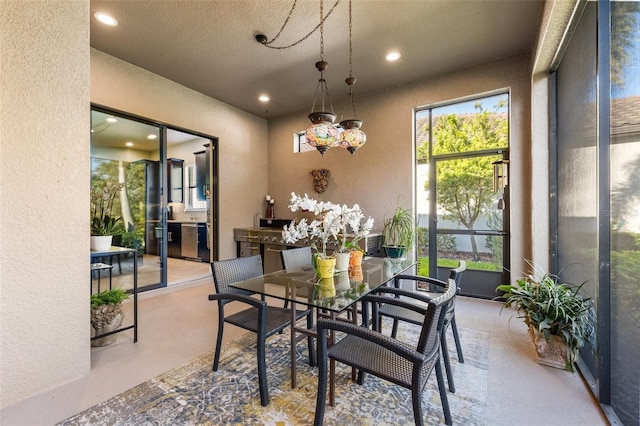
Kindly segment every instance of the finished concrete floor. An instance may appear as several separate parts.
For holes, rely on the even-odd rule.
[[[212,279],[208,278],[182,285],[146,292],[140,295],[138,343],[132,343],[132,331],[119,333],[116,342],[110,346],[91,349],[91,373],[87,377],[4,409],[0,415],[0,422],[3,426],[18,425],[51,425],[214,349],[217,326],[217,306],[206,298],[214,290]],[[513,311],[503,310],[501,303],[463,297],[458,297],[456,305],[456,315],[458,326],[490,331],[488,397],[486,425],[535,426],[592,426],[608,424],[580,375],[539,365],[535,361],[535,352],[530,342],[524,325],[519,319],[511,318]],[[234,339],[243,333],[237,328],[228,325],[225,329],[225,342]]]

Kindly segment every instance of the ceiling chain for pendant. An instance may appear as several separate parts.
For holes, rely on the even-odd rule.
[[[325,20],[329,17],[336,7],[339,4],[340,0],[336,0],[334,4],[327,14],[324,18],[321,17],[319,24],[315,26],[312,30],[300,39],[288,45],[282,46],[273,46],[271,45],[280,35],[290,20],[297,3],[297,0],[294,0],[293,4],[286,19],[277,35],[272,39],[268,41],[267,36],[261,33],[256,35],[255,39],[266,47],[273,49],[287,49],[295,46],[301,43],[311,36],[315,32],[323,25]]]

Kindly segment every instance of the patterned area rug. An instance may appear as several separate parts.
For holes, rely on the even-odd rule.
[[[228,345],[223,350],[218,372],[212,372],[213,351],[184,365],[139,385],[64,421],[59,425],[290,425],[307,425],[313,423],[317,390],[317,369],[308,366],[306,340],[298,344],[298,389],[290,389],[289,335],[285,333],[267,339],[267,358],[270,404],[266,408],[260,405],[255,357],[255,338],[253,334],[247,334]],[[414,423],[410,391],[369,375],[362,387],[351,381],[351,369],[337,362],[336,407],[326,406],[324,425],[397,425]],[[457,392],[448,394],[454,424],[484,425],[486,416],[487,370],[489,331],[459,328],[465,363],[458,363],[453,340],[449,332],[452,365]],[[434,371],[422,397],[426,424],[445,424]],[[416,340],[419,329],[413,325],[401,324],[398,338],[405,340]],[[385,333],[391,329],[386,323]]]

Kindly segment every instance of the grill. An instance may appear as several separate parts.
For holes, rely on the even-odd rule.
[[[258,249],[260,249],[259,245],[280,246],[281,249],[310,246],[313,241],[308,239],[300,240],[294,243],[285,244],[282,240],[282,227],[289,224],[292,220],[280,219],[260,219],[260,228],[238,228],[234,229],[234,239],[238,243],[240,256],[242,251],[241,247],[245,247],[252,246],[254,253]],[[367,256],[384,257],[382,246],[382,233],[371,233],[357,243],[365,251]],[[330,251],[336,250],[339,246],[339,242],[332,240],[328,242],[327,248]]]

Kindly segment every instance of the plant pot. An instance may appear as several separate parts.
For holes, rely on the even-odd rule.
[[[539,364],[561,369],[565,369],[569,371],[573,371],[573,365],[577,354],[570,351],[563,342],[560,336],[556,335],[551,335],[548,342],[542,333],[537,331],[533,325],[529,325],[529,334],[536,349],[537,361]]]
[[[400,246],[386,246],[385,244],[384,248],[388,258],[399,258],[403,257],[406,250],[406,247]]]
[[[103,236],[93,236],[92,234],[90,241],[90,249],[93,251],[107,251],[111,247],[112,243],[113,235]]]
[[[347,271],[349,267],[350,259],[350,254],[351,253],[348,252],[344,253],[334,253],[335,259],[336,257],[336,262],[335,269],[338,271]]]
[[[357,250],[350,252],[350,258],[349,263],[352,268],[355,267],[361,266],[363,257],[363,253],[360,251]]]
[[[328,278],[333,277],[335,271],[336,257],[318,257],[316,261],[317,268],[317,272],[320,278]]]
[[[96,336],[116,330],[121,326],[124,318],[124,313],[122,309],[122,303],[116,304],[108,304],[102,305],[92,311],[91,318],[91,323],[95,331]],[[105,346],[113,343],[116,339],[116,335],[111,335],[93,340],[91,345],[95,347]]]

